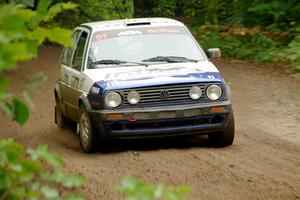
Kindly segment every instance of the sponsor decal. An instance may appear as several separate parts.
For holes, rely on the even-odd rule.
[[[134,29],[129,29],[123,30],[125,29],[110,30],[100,31],[93,34],[93,41],[101,41],[101,40],[113,38],[125,36],[130,36],[146,34],[188,34],[187,30],[183,27],[177,26],[168,26],[164,27],[146,27]]]
[[[118,36],[122,36],[133,35],[137,35],[144,34],[140,31],[136,30],[125,30],[127,31],[123,31],[118,34]]]
[[[115,73],[110,73],[106,75],[105,79],[108,80],[122,80],[135,79],[145,77],[153,77],[159,75],[160,77],[165,76],[173,76],[187,74],[199,73],[203,73],[203,71],[201,69],[197,68],[192,68],[188,69],[184,67],[174,67],[172,68],[150,69],[141,69],[133,71],[127,71]]]
[[[150,29],[146,30],[146,33],[152,34],[156,34],[161,33],[159,34],[166,33],[180,33],[182,32],[178,29],[169,29],[165,28],[163,29]]]
[[[95,37],[96,42],[97,41],[109,38],[107,36],[107,34],[103,33],[105,34],[96,34]]]

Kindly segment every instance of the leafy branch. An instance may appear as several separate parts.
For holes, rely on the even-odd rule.
[[[46,145],[41,145],[34,149],[29,149],[25,151],[23,146],[12,139],[0,139],[0,199],[50,199],[63,200],[76,199],[80,200],[85,198],[81,194],[73,192],[73,189],[82,185],[85,179],[81,174],[75,174],[67,175],[62,172],[61,167],[63,166],[63,162],[57,154],[49,153]]]
[[[125,177],[120,185],[115,186],[115,189],[126,194],[128,200],[157,200],[161,199],[168,200],[180,200],[184,199],[185,194],[190,191],[190,187],[186,186],[187,185],[182,185],[174,187],[167,187],[163,185],[161,185],[153,186],[133,176],[130,175]]]
[[[23,125],[27,120],[29,116],[29,112],[27,106],[16,96],[6,92],[6,88],[8,84],[8,80],[2,75],[3,71],[10,70],[16,67],[17,62],[24,61],[37,57],[37,49],[45,40],[65,46],[71,45],[71,32],[70,30],[58,27],[47,27],[47,23],[51,21],[56,15],[66,10],[74,9],[77,5],[70,2],[64,3],[58,3],[50,6],[51,0],[40,0],[36,11],[27,8],[23,5],[17,4],[0,4],[0,109],[7,115],[21,125]],[[32,106],[33,104],[28,93],[33,90],[28,90],[25,88],[22,94],[27,103]]]

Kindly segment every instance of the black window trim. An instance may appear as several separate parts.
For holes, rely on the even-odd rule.
[[[72,52],[70,63],[70,64],[66,65],[70,68],[77,71],[82,72],[84,70],[86,62],[86,57],[87,49],[89,45],[89,43],[91,32],[89,28],[78,26],[80,27],[75,28],[72,35],[73,36],[76,31],[80,31],[79,36],[75,42],[74,43],[74,48]],[[74,57],[75,49],[77,46],[77,44],[83,31],[87,33],[87,37],[86,42],[84,47],[83,56],[83,57],[80,70],[75,69],[72,65],[72,64]]]
[[[86,67],[88,60],[87,55],[89,50],[91,37],[92,33],[92,28],[89,26],[83,25],[81,25],[77,28],[85,31],[88,33],[87,40],[86,45],[85,43],[84,53],[84,57],[82,65],[81,71],[83,71],[87,68]]]
[[[62,52],[60,57],[60,61],[59,63],[71,68],[73,68],[69,65],[71,65],[71,61],[73,60],[74,49],[72,49],[72,52],[71,57],[69,61],[69,63],[64,62],[63,59],[65,52],[67,48],[71,48],[69,47],[65,47]],[[78,29],[75,29],[73,32],[71,38],[72,36],[72,41],[74,36],[74,35],[77,31],[80,32],[79,35],[81,34],[82,31]],[[74,41],[74,46],[78,45],[77,44],[77,40],[78,42],[79,36],[75,42]]]

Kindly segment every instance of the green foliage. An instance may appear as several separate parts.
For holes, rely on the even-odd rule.
[[[44,16],[43,20],[47,22],[52,21],[54,17],[63,11],[68,10],[74,10],[77,6],[78,5],[70,2],[66,2],[68,3],[57,3],[50,7],[47,15],[45,16]]]
[[[275,61],[279,53],[278,48],[279,44],[266,35],[259,33],[251,35],[240,36],[229,34],[222,36],[217,32],[213,31],[205,32],[199,31],[196,35],[198,40],[202,45],[205,50],[212,47],[221,47],[222,53],[227,56],[234,57],[240,59],[251,59],[256,61],[265,62]]]
[[[8,4],[0,4],[0,73],[1,73],[5,70],[10,70],[16,67],[16,63],[34,58],[37,56],[37,49],[45,40],[65,46],[71,45],[71,31],[60,27],[47,27],[47,23],[53,19],[58,14],[65,10],[75,9],[76,5],[72,3],[59,3],[52,5],[50,0],[40,0],[36,10],[27,9],[24,5]],[[5,113],[22,126],[27,121],[29,114],[28,109],[24,103],[12,94],[8,94],[5,90],[8,81],[0,74],[0,108]],[[24,90],[22,93],[24,98],[29,105],[33,105],[29,95],[29,90]],[[32,2],[26,1],[27,5],[28,5]]]
[[[154,8],[152,10],[154,16],[160,16],[171,17],[175,17],[176,5],[176,0],[159,0],[154,2]]]
[[[204,49],[215,47],[221,48],[222,52],[225,56],[233,57],[239,59],[249,59],[254,60],[260,62],[276,62],[278,61],[287,63],[295,72],[300,72],[300,37],[296,36],[293,40],[286,45],[286,44],[279,41],[275,40],[265,32],[260,31],[256,31],[252,33],[246,28],[236,29],[240,31],[233,33],[227,30],[224,32],[217,31],[220,30],[213,27],[202,26],[202,27],[193,30],[197,38]],[[251,33],[247,33],[247,29],[249,32]]]
[[[243,20],[245,24],[255,25],[260,24],[260,25],[272,30],[287,30],[299,23],[300,21],[299,13],[300,5],[299,1],[295,0],[276,0],[260,1],[256,0],[251,2],[248,8],[245,8],[245,17],[241,19]],[[239,11],[240,12],[243,10]]]
[[[236,0],[192,0],[188,1],[176,0],[156,0],[158,1],[150,0],[146,1],[140,0],[136,0],[135,17],[141,17],[156,16],[177,18],[192,27],[202,46],[206,48],[211,47],[220,47],[224,55],[240,59],[249,59],[261,62],[273,62],[277,61],[286,62],[298,72],[300,63],[299,58],[299,31],[300,17],[299,13],[300,7],[300,0],[254,0],[250,1]],[[254,33],[238,34],[231,32],[228,26],[239,27],[239,29],[244,29],[249,30],[257,28]],[[212,27],[212,30],[206,30],[207,26]]]
[[[46,145],[41,145],[35,149],[29,149],[25,151],[24,147],[20,144],[11,139],[0,139],[0,199],[14,200],[21,199],[30,199],[34,200],[40,199],[63,200],[76,199],[81,200],[85,198],[81,194],[73,192],[74,188],[77,188],[84,183],[84,176],[77,174],[66,175],[61,169],[63,162],[56,154],[49,153]]]
[[[27,107],[26,106],[23,102],[16,98],[13,98],[13,99],[11,103],[12,104],[8,104],[10,110],[12,111],[13,115],[13,119],[18,123],[22,125],[24,124],[29,116],[29,112]]]
[[[290,62],[292,67],[296,72],[300,72],[300,35],[298,35],[288,44],[288,48],[286,50],[286,59]]]
[[[46,145],[41,145],[36,149],[31,149],[25,150],[22,145],[10,139],[0,139],[0,199],[14,200],[23,199],[44,199],[59,200],[84,199],[81,194],[74,193],[74,189],[82,185],[84,181],[84,177],[78,174],[65,175],[61,169],[63,163],[58,155],[49,153]],[[68,3],[61,3],[50,6],[51,1],[45,0],[41,0],[36,11],[26,9],[22,6],[13,4],[0,5],[0,73],[6,70],[10,70],[15,67],[17,62],[27,60],[36,57],[37,53],[37,48],[46,40],[66,46],[71,44],[71,31],[58,27],[46,27],[48,22],[52,20],[61,11],[74,8],[76,4]],[[27,120],[29,115],[29,111],[26,105],[14,95],[6,92],[6,88],[9,82],[7,78],[0,74],[0,109],[22,126]],[[29,80],[22,93],[25,100],[29,105],[34,106],[29,93],[35,90],[46,78],[44,74],[40,73],[35,73],[28,77]],[[44,27],[40,26],[42,23]]]
[[[128,200],[154,200],[158,199],[171,200],[181,200],[185,197],[184,196],[190,189],[189,187],[184,185],[175,187],[166,187],[162,185],[154,186],[151,185],[140,180],[135,177],[131,176],[126,176],[128,177],[125,177],[121,184],[121,185],[116,186],[116,190],[120,191],[126,194]]]
[[[136,5],[147,5],[142,7],[143,12],[138,12],[138,14],[144,14],[145,17],[150,16],[177,17],[181,19],[183,18],[191,24],[196,25],[213,25],[236,24],[252,27],[259,25],[274,30],[288,30],[296,25],[300,23],[299,9],[300,11],[300,4],[298,0],[263,0],[265,1],[257,0],[248,1],[240,0],[189,0],[191,1],[173,0],[168,1],[164,0],[150,1],[137,0],[137,2],[144,2]]]
[[[127,0],[123,1],[115,0],[73,0],[73,2],[79,5],[78,9],[74,12],[65,12],[58,15],[55,19],[55,23],[61,26],[72,28],[82,23],[94,21],[108,20],[124,18],[132,18],[133,14],[133,0]]]

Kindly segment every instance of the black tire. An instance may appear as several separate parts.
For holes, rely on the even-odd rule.
[[[83,106],[80,109],[79,128],[79,135],[80,143],[82,150],[86,153],[90,153],[94,152],[96,145],[97,141],[97,137],[94,130],[92,123],[86,110]]]
[[[233,110],[230,114],[229,119],[227,126],[224,130],[214,133],[209,134],[209,139],[212,145],[219,147],[223,147],[228,146],[233,144],[235,132],[234,117]]]
[[[68,121],[67,119],[64,115],[61,108],[61,105],[58,99],[56,99],[55,112],[55,122],[60,129],[64,129],[68,127],[69,123],[68,125]]]

